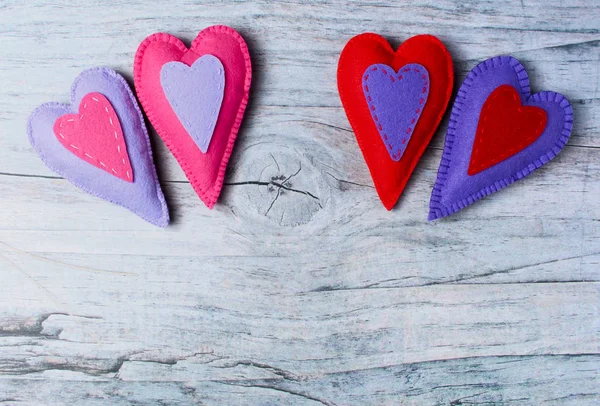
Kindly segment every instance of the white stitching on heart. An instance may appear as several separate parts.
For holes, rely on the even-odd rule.
[[[89,157],[91,159],[95,159],[91,155],[84,151],[83,151],[85,156]],[[118,140],[118,134],[116,128],[114,131],[115,140]],[[111,126],[114,127],[112,117],[109,116],[109,121]],[[129,171],[126,171],[126,175],[128,179],[132,179]],[[79,150],[79,148],[73,144],[69,144],[73,149]],[[120,145],[117,145],[117,149],[120,156],[121,154],[121,150]],[[95,97],[91,97],[94,101],[99,103],[101,101]],[[104,168],[108,167],[102,161],[98,161]],[[110,168],[112,172],[118,175],[118,172],[114,168]],[[59,136],[64,139],[66,139],[64,135],[59,131]],[[107,114],[111,114],[108,109],[105,105],[105,110]],[[122,161],[125,166],[126,164],[125,159],[122,156]],[[83,109],[85,110],[87,107],[87,103],[84,103]],[[62,128],[63,122],[61,121],[58,128]],[[67,122],[73,122],[75,119],[68,119]],[[81,120],[84,116],[84,114],[83,113],[80,117]]]

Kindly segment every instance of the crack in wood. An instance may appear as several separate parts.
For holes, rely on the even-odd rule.
[[[298,396],[321,404],[327,406],[336,406],[336,404],[330,401],[323,400],[299,391],[295,391],[277,386],[273,385],[254,383],[246,383],[226,381],[218,381],[218,382],[226,385],[242,387],[259,388],[277,391],[289,394],[294,396]]]
[[[483,279],[487,277],[509,273],[522,270],[533,267],[590,257],[599,256],[600,252],[545,261],[499,270],[491,271],[479,274],[441,281],[424,282],[397,286],[380,286],[386,283],[411,279],[431,279],[426,277],[410,276],[389,279],[365,285],[355,286],[321,286],[306,292],[308,293],[331,292],[376,289],[399,289],[421,287],[451,285],[497,285],[520,284],[575,283],[595,283],[599,280],[591,279],[559,280],[555,279],[540,280],[528,282],[467,282],[474,280]]]
[[[0,337],[5,336],[43,337],[50,338],[57,338],[61,331],[51,334],[41,334],[44,328],[43,323],[53,316],[63,316],[97,320],[103,319],[102,317],[96,316],[79,315],[62,312],[53,312],[40,315],[32,325],[25,325],[15,328],[10,328],[10,326],[0,326]]]
[[[425,286],[429,286],[443,284],[450,284],[459,283],[467,281],[474,280],[496,275],[505,274],[537,266],[550,264],[584,258],[596,256],[600,255],[600,252],[596,253],[586,254],[562,258],[560,258],[546,261],[542,261],[531,264],[528,264],[520,266],[512,267],[505,269],[491,271],[481,274],[464,277],[457,278],[449,281],[439,282],[433,282],[422,285]]]
[[[291,187],[285,185],[279,182],[271,181],[267,182],[263,181],[242,181],[238,182],[224,183],[224,185],[233,186],[253,185],[262,186],[273,186],[292,192],[303,194],[312,198],[316,200],[321,200],[317,196],[310,192],[303,190],[295,189]]]
[[[244,360],[242,361],[238,361],[220,366],[214,366],[217,368],[234,368],[241,365],[254,367],[260,369],[266,370],[287,380],[298,381],[299,379],[296,375],[290,372],[267,364],[261,363],[256,362],[248,360]]]
[[[20,327],[16,328],[8,328],[8,330],[6,326],[0,326],[0,337],[5,336],[24,336],[28,337],[43,336],[53,337],[55,335],[42,335],[43,327],[43,323],[48,320],[51,316],[56,315],[62,315],[66,316],[69,314],[62,312],[55,312],[53,313],[47,313],[43,314],[31,325],[24,325]]]
[[[302,165],[299,161],[299,168],[296,172],[280,181],[277,181],[277,178],[273,178],[269,181],[248,181],[230,182],[224,183],[224,185],[231,186],[237,186],[252,185],[272,187],[277,188],[277,192],[275,196],[272,200],[264,215],[267,216],[271,210],[274,204],[282,194],[282,191],[288,191],[305,195],[317,201],[319,208],[322,208],[319,197],[308,191],[293,188],[289,183],[289,181],[300,173],[302,169]],[[271,156],[278,167],[279,167],[275,158]]]
[[[475,397],[477,397],[486,393],[488,392],[483,392],[463,397],[456,399],[450,402],[449,406],[456,406],[464,404],[462,401],[465,399],[471,399]],[[435,387],[431,389],[434,390],[440,387]]]
[[[314,124],[341,131],[349,133],[353,133],[353,130],[349,128],[346,128],[338,126],[331,124],[321,122],[312,120],[288,120],[284,122],[293,123],[291,122],[307,123]]]
[[[363,184],[347,180],[344,180],[337,177],[329,172],[325,172],[325,173],[333,178],[337,181],[343,183],[349,184],[361,187],[365,187],[373,189],[375,187],[374,186]]]

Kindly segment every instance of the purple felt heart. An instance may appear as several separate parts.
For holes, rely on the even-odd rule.
[[[168,226],[169,218],[168,209],[158,180],[152,157],[152,153],[148,135],[143,116],[135,98],[126,81],[115,71],[105,68],[94,68],[82,72],[75,80],[72,88],[70,105],[52,102],[41,105],[31,115],[28,122],[28,131],[30,143],[48,167],[78,187],[91,194],[127,208],[149,222],[162,227]],[[53,131],[53,126],[62,115],[78,113],[80,103],[85,95],[99,93],[107,99],[118,117],[134,177],[132,182],[126,181],[86,161],[63,146]],[[101,134],[87,134],[91,137],[97,137]]]
[[[453,107],[437,178],[430,201],[429,221],[453,214],[487,195],[495,192],[524,177],[556,156],[565,145],[570,136],[573,123],[573,110],[567,99],[559,93],[546,91],[531,95],[529,79],[524,67],[513,56],[499,56],[487,60],[475,66],[467,76],[459,91]],[[530,145],[502,161],[472,176],[467,175],[480,114],[484,103],[493,91],[503,85],[509,85],[518,90],[523,106],[534,106],[543,109],[547,115],[547,124],[541,135]]]
[[[162,88],[171,107],[181,123],[203,153],[207,152],[215,127],[223,99],[225,81],[223,65],[214,55],[206,54],[199,58],[190,66],[178,61],[167,62],[161,69],[160,78]]]
[[[427,70],[421,64],[408,64],[401,67],[397,73],[390,66],[383,64],[373,64],[366,69],[362,80],[364,94],[374,122],[392,160],[399,161],[405,151],[412,134],[426,103],[429,91],[429,78]]]

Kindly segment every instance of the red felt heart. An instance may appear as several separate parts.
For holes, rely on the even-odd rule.
[[[338,66],[338,87],[341,100],[372,177],[379,196],[386,209],[391,210],[401,194],[416,165],[432,137],[443,116],[450,98],[453,84],[453,70],[451,55],[440,40],[430,35],[420,35],[408,39],[395,51],[383,37],[372,33],[365,33],[352,38],[342,51]],[[388,65],[396,71],[406,64],[415,63],[424,66],[429,73],[430,87],[428,99],[405,152],[398,162],[391,160],[379,134],[364,96],[362,86],[362,78],[367,67],[379,63]]]
[[[467,173],[471,176],[483,171],[523,150],[537,140],[543,132],[547,123],[547,114],[544,109],[532,106],[523,106],[518,92],[510,85],[502,85],[495,89],[485,101],[481,111],[476,134],[473,145],[469,167]]]

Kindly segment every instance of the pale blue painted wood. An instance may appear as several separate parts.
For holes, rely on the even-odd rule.
[[[9,404],[318,404],[333,405],[598,404],[599,386],[600,135],[600,4],[594,0],[561,1],[279,2],[170,2],[166,5],[128,0],[116,2],[0,1],[0,401]],[[565,94],[573,104],[576,124],[570,142],[558,158],[523,181],[442,222],[426,223],[427,205],[440,157],[446,121],[442,124],[395,210],[388,213],[381,205],[338,98],[335,80],[338,54],[349,37],[365,31],[381,32],[396,46],[409,36],[427,32],[441,37],[454,56],[457,86],[478,60],[510,52],[527,66],[534,90],[554,90]],[[95,66],[114,67],[131,81],[135,48],[149,34],[165,30],[190,42],[199,30],[213,24],[230,24],[245,36],[253,58],[254,76],[251,101],[233,156],[222,197],[213,212],[205,208],[158,137],[152,134],[158,168],[174,221],[166,230],[155,228],[125,210],[82,193],[46,169],[27,142],[25,123],[30,112],[43,101],[67,101],[71,82],[83,69]],[[285,190],[277,182],[290,177]]]

